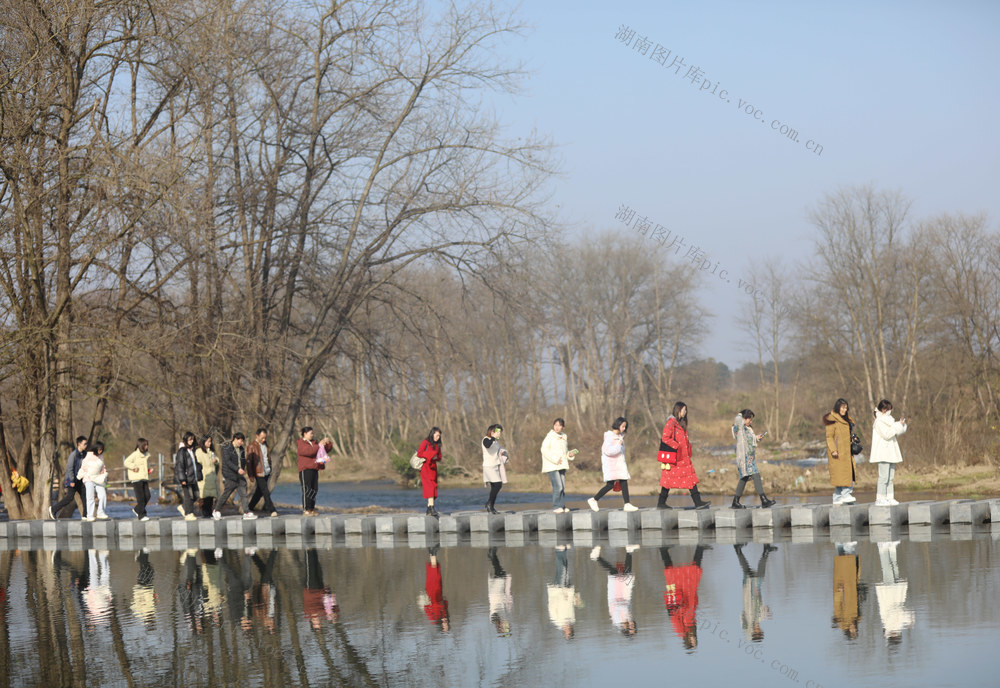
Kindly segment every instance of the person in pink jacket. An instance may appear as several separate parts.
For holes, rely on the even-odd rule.
[[[85,521],[95,521],[95,492],[96,494],[96,519],[109,519],[105,512],[106,506],[106,490],[105,486],[107,473],[103,458],[104,446],[103,442],[95,442],[92,451],[87,454],[81,463],[77,478],[84,483],[86,498],[87,513]]]

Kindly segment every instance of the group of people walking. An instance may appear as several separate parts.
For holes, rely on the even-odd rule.
[[[192,431],[185,433],[174,456],[173,469],[174,483],[181,502],[176,508],[186,520],[195,520],[199,516],[219,520],[222,516],[220,509],[235,492],[239,512],[246,519],[256,519],[254,511],[262,501],[264,512],[275,518],[278,514],[271,497],[269,483],[273,468],[267,443],[267,428],[259,428],[248,444],[243,433],[237,432],[222,446],[221,457],[216,453],[212,436],[208,433],[199,439]],[[68,458],[65,477],[66,494],[49,508],[49,516],[55,519],[80,496],[85,504],[84,520],[106,519],[106,492],[107,470],[103,460],[104,444],[98,441],[91,448],[85,435],[76,438],[76,447]],[[327,436],[317,442],[313,427],[303,427],[296,443],[296,449],[304,515],[316,515],[316,500],[318,493],[318,472],[324,469],[332,443]],[[146,508],[150,500],[149,478],[153,471],[150,461],[149,444],[145,438],[138,438],[134,451],[124,460],[127,481],[131,484],[136,503],[132,510],[139,520],[148,521]]]
[[[185,519],[221,518],[221,508],[235,492],[243,518],[253,519],[255,506],[263,500],[265,512],[277,517],[268,486],[273,467],[268,453],[266,428],[259,428],[249,444],[239,431],[223,444],[221,457],[216,454],[212,436],[186,432],[174,457],[174,479],[181,503],[177,508]],[[688,427],[688,406],[678,400],[662,430],[657,456],[660,472],[657,509],[671,509],[667,502],[671,489],[688,489],[695,509],[707,509],[711,504],[700,495]],[[106,469],[103,458],[104,444],[97,441],[91,449],[85,436],[79,436],[67,463],[64,496],[49,509],[53,519],[80,494],[86,505],[85,520],[106,519]],[[850,504],[857,500],[852,494],[856,476],[855,456],[863,450],[846,400],[840,398],[823,418],[834,504]],[[894,466],[902,460],[897,438],[907,430],[906,419],[894,420],[892,402],[883,398],[875,408],[870,462],[878,464],[877,506],[897,505],[893,491]],[[592,510],[599,511],[599,500],[612,491],[621,492],[625,511],[637,511],[630,499],[625,437],[629,426],[627,418],[617,417],[604,434],[601,450],[603,486],[586,502]],[[739,478],[730,508],[745,509],[741,501],[747,483],[752,481],[762,508],[769,508],[777,502],[766,496],[756,461],[756,446],[768,433],[756,433],[751,425],[756,415],[751,409],[743,409],[735,416],[731,430],[734,441]],[[552,488],[552,504],[554,513],[568,512],[565,502],[566,471],[580,450],[570,448],[564,419],[556,418],[541,445],[542,472],[549,476]],[[296,446],[303,515],[315,515],[320,471],[324,469],[332,443],[328,436],[317,441],[312,427],[303,427]],[[489,490],[484,509],[496,515],[496,500],[507,479],[508,450],[502,446],[503,426],[494,422],[481,440],[483,479]],[[442,430],[433,426],[418,448],[422,494],[427,501],[426,514],[438,518],[435,502],[438,496],[438,465],[442,457]],[[146,508],[150,498],[148,440],[139,437],[134,451],[123,462],[137,502],[132,512],[141,520],[148,520]]]

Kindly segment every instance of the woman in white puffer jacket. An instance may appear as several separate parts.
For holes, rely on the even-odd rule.
[[[905,417],[896,422],[892,415],[893,406],[889,400],[883,399],[879,403],[875,412],[870,458],[870,462],[878,464],[878,476],[875,506],[891,506],[899,504],[893,494],[893,480],[896,464],[902,461],[901,453],[898,444],[897,437],[906,432],[907,428]]]

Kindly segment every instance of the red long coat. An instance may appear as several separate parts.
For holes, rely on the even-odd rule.
[[[430,621],[439,623],[448,616],[448,602],[443,597],[442,573],[441,573],[440,564],[434,565],[428,562],[425,568],[425,590],[431,602],[424,606],[425,613]]]
[[[681,566],[668,567],[664,569],[665,584],[664,601],[676,633],[682,638],[692,629],[696,626],[696,614],[698,602],[698,591],[702,570],[697,564],[692,563]]]
[[[441,458],[441,447],[439,443],[433,443],[424,438],[417,452],[418,457],[426,459],[420,470],[420,474],[423,498],[436,498],[438,494],[437,484],[438,480],[438,474],[437,465]]]
[[[671,488],[691,489],[699,482],[691,461],[692,449],[687,432],[672,415],[665,425],[661,439],[663,443],[677,449],[677,462],[671,466],[670,470],[661,470],[660,487]]]

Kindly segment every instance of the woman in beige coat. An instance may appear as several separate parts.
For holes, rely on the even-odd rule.
[[[828,453],[828,462],[831,484],[834,488],[833,505],[856,503],[856,498],[851,494],[856,477],[856,467],[851,451],[851,432],[853,422],[848,413],[849,405],[845,399],[841,398],[835,402],[832,411],[822,418],[826,431],[826,441]]]

